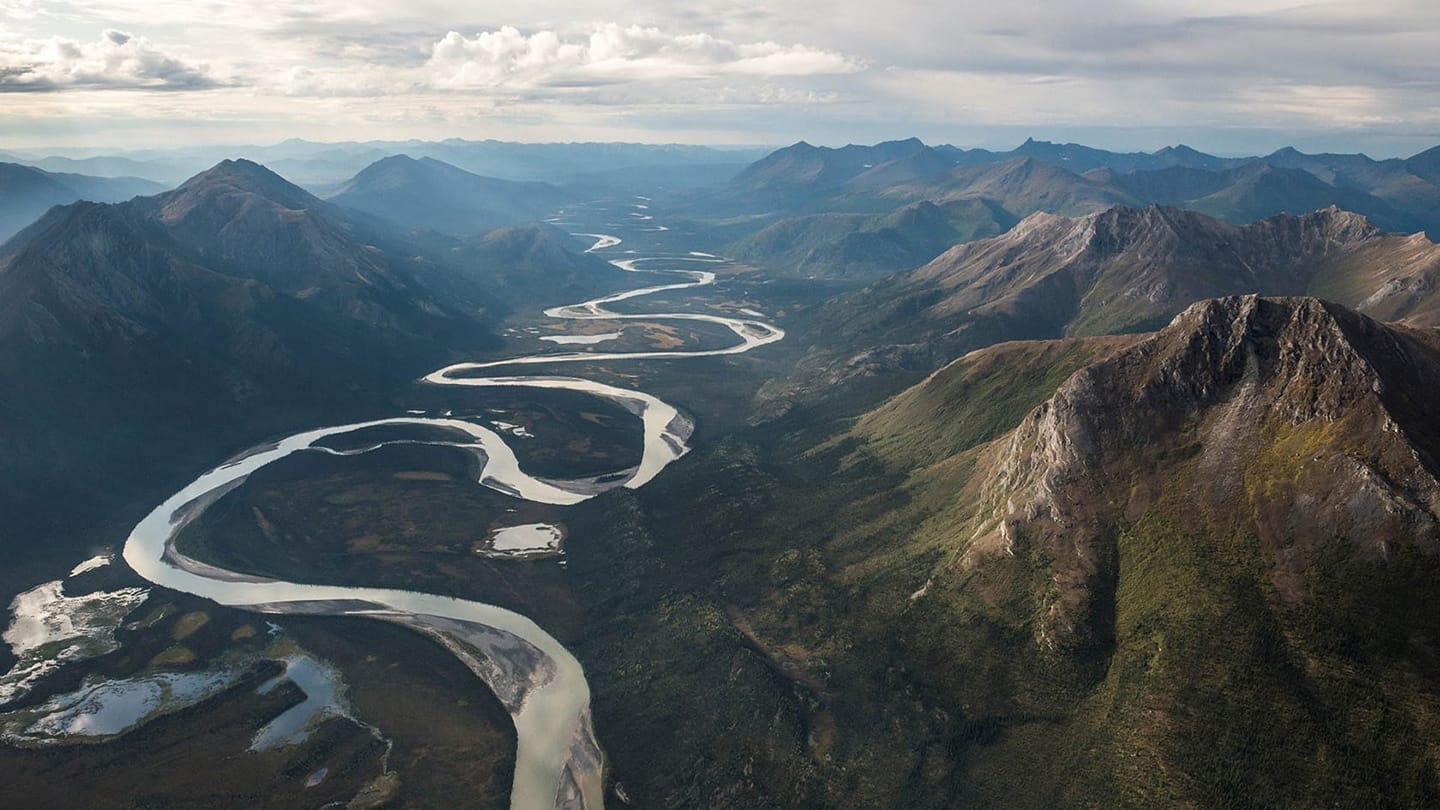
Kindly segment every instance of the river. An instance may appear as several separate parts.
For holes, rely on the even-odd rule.
[[[528,617],[490,604],[404,590],[305,584],[233,572],[184,556],[174,542],[185,526],[257,470],[301,451],[355,456],[395,442],[343,452],[317,444],[323,439],[373,427],[414,425],[440,429],[453,438],[425,443],[466,449],[483,459],[478,483],[519,499],[554,505],[573,505],[614,487],[640,488],[686,452],[693,425],[675,407],[647,393],[571,376],[470,376],[505,366],[735,355],[783,339],[783,330],[759,320],[690,313],[621,314],[605,308],[608,303],[715,284],[715,271],[689,268],[724,263],[724,259],[699,252],[680,256],[630,256],[610,262],[625,271],[673,274],[681,281],[634,289],[544,311],[548,317],[564,320],[698,321],[724,325],[740,340],[733,346],[703,351],[575,352],[530,355],[495,361],[452,364],[426,375],[425,385],[558,389],[581,392],[617,403],[641,419],[644,449],[638,465],[620,474],[565,481],[528,476],[500,434],[472,421],[414,415],[314,429],[254,448],[204,474],[151,511],[130,533],[122,556],[135,571],[156,585],[203,597],[227,606],[269,614],[360,615],[409,627],[442,643],[491,688],[510,713],[517,732],[517,752],[511,799],[511,810],[597,810],[603,806],[604,756],[591,724],[589,687],[579,661]],[[624,243],[619,235],[576,234],[596,240],[587,252],[603,255]]]

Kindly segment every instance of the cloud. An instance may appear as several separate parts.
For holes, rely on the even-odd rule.
[[[159,90],[193,90],[214,87],[221,84],[210,76],[205,66],[191,64],[164,52],[145,39],[117,30],[105,30],[96,41],[84,42],[58,37],[25,40],[11,43],[0,42],[0,92],[39,92],[82,88],[86,89],[109,88]]]
[[[899,0],[534,0],[510,5],[457,0],[205,0],[201,14],[194,0],[0,0],[0,92],[10,91],[4,128],[103,141],[107,131],[131,138],[115,121],[127,113],[231,128],[230,140],[324,132],[339,137],[477,135],[489,137],[690,138],[760,142],[806,139],[832,143],[913,135],[990,146],[1012,145],[1027,135],[1063,139],[1103,130],[1106,144],[1145,149],[1176,139],[1233,151],[1268,148],[1308,137],[1328,150],[1374,137],[1381,152],[1413,151],[1440,138],[1440,4],[1433,0],[1037,0],[1026,2]],[[122,42],[85,39],[102,27],[137,35]],[[85,120],[72,136],[38,121]],[[205,88],[203,99],[157,91]]]
[[[853,73],[864,68],[861,62],[838,52],[801,45],[783,45],[773,42],[738,43],[706,34],[669,34],[657,28],[610,23],[595,26],[587,37],[567,39],[551,29],[527,35],[510,25],[468,37],[453,31],[435,43],[425,69],[433,86],[451,89],[483,89],[596,86],[628,82],[693,80],[725,76],[792,77]]]

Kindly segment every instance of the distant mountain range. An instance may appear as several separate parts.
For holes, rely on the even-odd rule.
[[[439,160],[476,174],[510,180],[581,184],[597,174],[613,177],[632,172],[653,181],[657,170],[668,169],[668,183],[684,183],[693,169],[705,183],[723,179],[705,170],[710,166],[723,167],[724,177],[769,151],[757,148],[720,149],[701,146],[612,143],[559,143],[539,144],[460,139],[317,143],[294,138],[277,144],[174,147],[120,151],[106,155],[69,156],[15,151],[0,154],[0,158],[53,171],[80,172],[105,176],[137,176],[171,185],[220,161],[240,155],[262,163],[299,184],[318,191],[329,191],[377,160],[400,154]]]
[[[0,243],[4,241],[45,213],[50,207],[85,200],[96,202],[119,202],[139,195],[156,193],[166,188],[161,184],[133,177],[98,177],[75,174],[54,173],[14,163],[0,163]]]
[[[480,176],[432,158],[414,159],[406,155],[392,155],[367,166],[327,196],[334,205],[382,219],[403,229],[425,229],[455,236],[474,236],[498,227],[540,221],[574,198],[575,194],[545,183],[512,181]],[[118,202],[163,191],[165,187],[147,180],[56,174],[17,164],[0,164],[0,244],[53,207],[84,199],[97,202]],[[228,159],[219,165],[240,165]]]
[[[1140,206],[1157,203],[1188,208],[1239,224],[1281,213],[1304,213],[1332,205],[1367,216],[1382,227],[1395,231],[1440,230],[1440,147],[1407,159],[1376,161],[1362,155],[1307,155],[1288,148],[1264,157],[1222,159],[1180,145],[1149,153],[1114,153],[1073,144],[1054,144],[1032,140],[1009,152],[932,147],[915,140],[831,149],[800,143],[775,152],[741,171],[726,188],[726,201],[782,212],[845,211],[876,212],[912,201],[984,200],[1017,219],[1039,212],[1079,215],[1118,205]]]

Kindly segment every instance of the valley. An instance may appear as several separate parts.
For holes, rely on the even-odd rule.
[[[308,431],[250,451],[199,478],[148,515],[131,534],[123,553],[128,565],[157,585],[263,613],[348,616],[365,615],[418,630],[453,651],[501,698],[514,717],[519,742],[510,806],[589,808],[603,804],[603,757],[590,723],[589,691],[579,664],[557,641],[523,616],[485,604],[450,600],[424,593],[286,582],[273,568],[258,576],[220,568],[180,551],[176,541],[183,529],[253,474],[300,451],[319,449],[338,456],[366,454],[391,446],[411,444],[469,450],[482,460],[475,482],[521,501],[557,505],[574,504],[614,487],[642,487],[684,452],[693,426],[671,406],[651,396],[584,380],[559,377],[479,377],[458,375],[504,366],[717,356],[741,353],[783,338],[782,330],[761,322],[701,314],[622,314],[604,309],[605,304],[715,283],[713,271],[673,269],[675,265],[724,263],[719,257],[685,256],[613,260],[619,268],[636,273],[639,262],[664,262],[687,281],[625,291],[545,311],[550,318],[688,320],[725,325],[742,341],[733,348],[627,354],[599,351],[552,353],[479,363],[454,364],[425,376],[424,383],[485,388],[531,388],[586,392],[619,404],[639,418],[645,440],[637,464],[586,479],[542,480],[522,471],[513,450],[491,429],[452,417],[402,417]],[[471,440],[378,438],[347,449],[319,443],[358,432],[405,427],[436,429]],[[591,250],[617,247],[623,240],[600,234]],[[257,524],[270,536],[270,520],[255,508]],[[388,527],[371,522],[370,530],[383,532]]]
[[[111,346],[123,368],[195,368],[195,390],[154,391],[141,416],[192,407],[195,419],[164,426],[121,411],[54,445],[62,456],[101,447],[89,476],[111,476],[114,510],[56,490],[27,503],[21,528],[52,539],[1,577],[23,630],[39,593],[85,628],[89,601],[129,597],[68,647],[13,644],[0,661],[28,691],[2,708],[0,768],[36,804],[60,795],[44,775],[95,772],[64,795],[142,794],[166,804],[545,807],[809,807],[1100,806],[1432,803],[1439,795],[1430,753],[1437,631],[1427,614],[1440,517],[1430,388],[1439,385],[1434,293],[1440,257],[1426,235],[1397,233],[1336,207],[1232,223],[1180,207],[1071,204],[1023,216],[964,195],[884,211],[755,216],[739,239],[731,210],[700,217],[689,191],[560,202],[541,224],[446,232],[371,220],[237,160],[156,199],[55,211],[10,253],[0,288],[27,296],[1,313],[11,378],[56,356],[80,373],[96,361],[73,346]],[[182,742],[197,736],[238,769],[212,786],[164,778],[147,793],[127,769],[207,768]],[[882,146],[910,163],[877,173],[872,151],[850,161],[869,184],[932,168],[926,153],[905,142]],[[32,382],[34,403],[61,402],[66,375]],[[64,526],[67,498],[106,516],[79,529]],[[430,164],[425,181],[495,190]],[[168,473],[120,482],[130,464]],[[52,422],[0,399],[26,425]],[[94,402],[126,386],[100,376]],[[164,428],[186,452],[163,450]]]
[[[6,0],[0,22],[0,810],[1346,810],[1440,808],[1440,3],[1433,0],[985,2],[396,2]]]

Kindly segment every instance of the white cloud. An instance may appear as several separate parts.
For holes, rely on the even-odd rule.
[[[637,81],[672,81],[737,75],[770,77],[831,75],[858,72],[864,66],[858,61],[838,52],[801,45],[784,45],[773,42],[738,43],[705,34],[670,34],[655,28],[609,23],[595,26],[586,38],[566,39],[551,29],[527,35],[510,25],[468,37],[453,31],[435,43],[426,67],[430,81],[439,88],[463,89],[528,88],[544,86],[588,86]]]
[[[68,134],[58,122],[72,115],[76,137],[133,139],[120,113],[211,127],[229,141],[307,133],[346,137],[479,135],[500,137],[679,138],[773,142],[803,138],[832,143],[913,135],[990,146],[1012,145],[1027,136],[1085,139],[1104,127],[1096,144],[1148,149],[1176,139],[1233,151],[1265,149],[1294,140],[1339,150],[1373,139],[1380,153],[1396,154],[1440,140],[1440,2],[1430,0],[1051,0],[999,4],[989,0],[786,0],[531,0],[519,5],[459,0],[0,0],[0,90],[65,91],[10,94],[0,136],[14,144]],[[119,44],[91,40],[101,26],[150,38]],[[207,88],[203,98],[149,90]],[[127,60],[111,52],[143,51]]]
[[[0,92],[40,91],[106,87],[160,90],[191,90],[212,87],[218,84],[203,65],[194,65],[166,53],[145,40],[117,30],[106,30],[94,41],[84,42],[58,37],[0,44]]]

